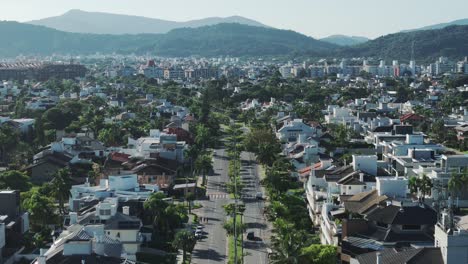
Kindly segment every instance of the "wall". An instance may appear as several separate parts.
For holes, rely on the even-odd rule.
[[[444,230],[442,230],[437,224],[435,227],[435,246],[441,248],[442,255],[445,264],[451,264],[468,263],[468,232],[461,235],[447,235]]]
[[[367,156],[363,156],[353,155],[353,162],[352,162],[354,170],[360,170],[372,175],[377,175],[377,156],[373,155]]]

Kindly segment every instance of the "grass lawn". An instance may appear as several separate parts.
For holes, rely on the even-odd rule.
[[[229,252],[228,253],[229,258],[228,263],[230,264],[234,264],[234,255],[235,250],[234,245],[234,236],[228,236],[228,248]],[[238,263],[241,263],[242,249],[241,240],[239,234],[238,241],[237,240],[238,244],[237,250],[238,254]]]
[[[235,248],[234,243],[234,236],[228,236],[228,264],[234,264]],[[243,233],[242,231],[239,235],[238,233],[237,244],[237,249],[238,263],[241,263],[242,255],[242,239]],[[241,217],[242,216],[238,215],[236,221],[241,221]]]

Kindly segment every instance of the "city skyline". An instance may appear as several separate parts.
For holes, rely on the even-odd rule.
[[[454,0],[427,5],[425,1],[420,0],[408,2],[397,0],[391,2],[375,3],[378,1],[364,0],[359,2],[334,0],[325,3],[316,1],[296,0],[285,2],[260,0],[253,3],[246,0],[240,0],[235,2],[227,1],[204,0],[193,2],[178,0],[170,2],[139,0],[121,0],[115,1],[105,0],[101,1],[83,0],[79,3],[54,0],[35,1],[31,0],[16,1],[12,0],[4,0],[2,4],[3,11],[0,20],[13,20],[22,22],[60,15],[72,9],[79,9],[92,12],[101,12],[139,16],[176,21],[184,21],[209,17],[224,17],[237,15],[246,17],[276,28],[293,30],[315,38],[338,34],[375,38],[387,34],[460,19],[467,18],[465,11],[468,7],[468,1]],[[288,10],[288,15],[285,14],[284,10]]]

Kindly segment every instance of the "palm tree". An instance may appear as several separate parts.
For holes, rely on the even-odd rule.
[[[205,150],[205,146],[210,142],[210,133],[209,129],[205,126],[201,124],[199,124],[198,126],[197,124],[196,130],[195,143],[203,150]]]
[[[456,173],[452,173],[451,177],[448,183],[448,186],[449,190],[453,192],[458,194],[463,190],[465,189],[468,184],[468,170],[464,170],[462,173],[458,174]]]
[[[179,249],[183,251],[183,256],[182,263],[186,263],[187,252],[191,252],[196,244],[196,240],[192,232],[191,232],[187,230],[182,230],[178,232],[177,232],[172,243],[173,247],[177,249]]]
[[[195,199],[195,194],[193,193],[188,193],[185,198],[188,204],[188,209],[190,214],[191,213],[192,205],[192,203]]]
[[[66,215],[65,214],[64,202],[69,199],[70,195],[71,183],[71,174],[68,168],[64,168],[57,171],[53,176],[53,178],[51,182],[51,189],[53,197],[58,200],[59,204],[59,210],[62,216]]]
[[[153,216],[153,224],[154,230],[163,230],[165,226],[163,220],[166,208],[170,205],[165,201],[163,200],[167,197],[161,192],[156,192],[158,193],[153,193],[149,198],[144,204],[144,209],[150,211],[152,216]]]
[[[203,178],[202,179],[202,185],[205,185],[206,183],[206,176],[207,172],[213,169],[212,160],[212,158],[210,154],[203,154],[199,156],[198,157],[195,162],[195,168],[198,173],[202,173]]]
[[[423,200],[425,198],[426,194],[430,194],[433,186],[431,179],[426,175],[424,174],[422,178],[420,180],[419,186],[422,196]]]
[[[417,193],[418,189],[418,180],[417,178],[413,176],[414,177],[410,177],[408,183],[408,187],[410,190],[410,192],[414,194]]]
[[[299,264],[302,254],[302,248],[308,245],[308,240],[307,236],[304,231],[292,232],[290,231],[295,229],[293,224],[289,223],[281,219],[279,219],[274,222],[275,229],[274,230],[275,235],[272,236],[272,240],[271,244],[274,253],[272,254],[270,263],[279,264]]]
[[[278,147],[273,144],[261,143],[262,144],[258,145],[257,152],[257,161],[267,166],[272,166],[274,162],[277,158],[278,153],[276,152]]]

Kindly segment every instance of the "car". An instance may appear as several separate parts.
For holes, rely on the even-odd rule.
[[[197,225],[196,229],[198,230],[199,229],[201,230],[205,227],[203,225]]]
[[[199,239],[203,237],[203,235],[202,231],[197,230],[196,232],[195,230],[195,236],[194,234],[195,238]]]
[[[256,199],[261,200],[263,200],[263,193],[261,192],[257,192],[256,195]]]
[[[247,239],[250,240],[255,240],[255,236],[254,232],[248,232],[247,235]]]

